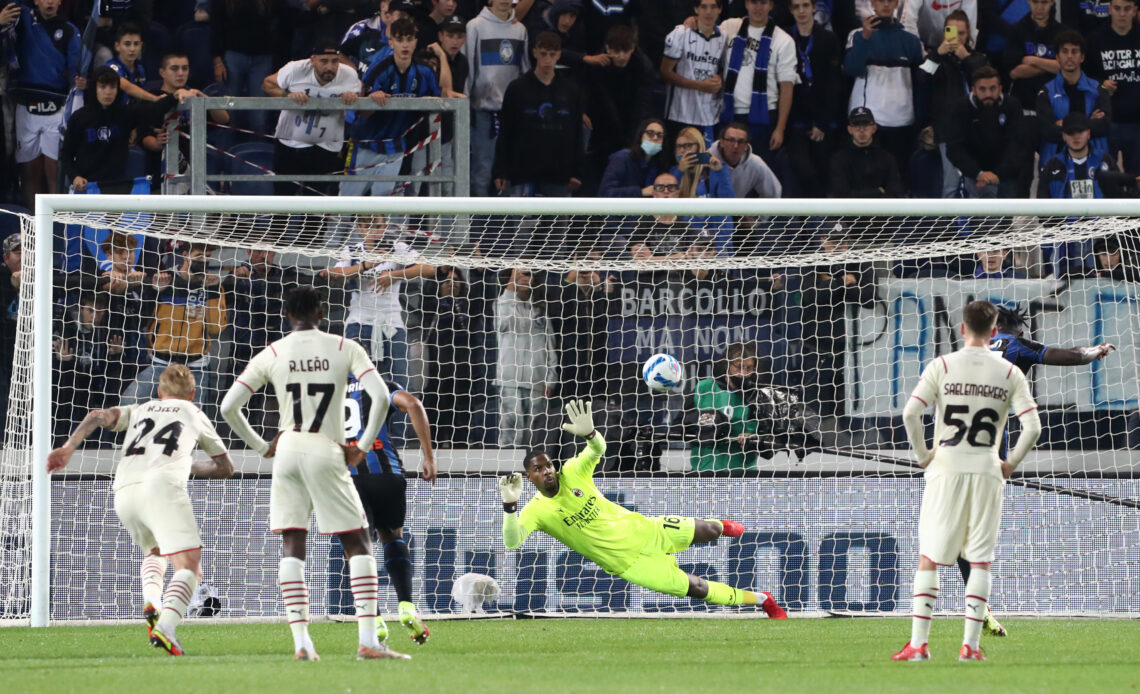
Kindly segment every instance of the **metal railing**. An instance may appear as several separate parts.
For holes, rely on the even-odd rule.
[[[430,97],[414,98],[390,98],[385,106],[380,106],[370,99],[361,96],[351,107],[338,98],[313,98],[301,106],[288,97],[201,97],[188,99],[176,108],[181,112],[189,112],[189,167],[185,174],[179,172],[178,120],[173,118],[167,125],[168,141],[165,146],[165,184],[189,181],[190,194],[207,195],[209,182],[342,182],[349,179],[362,182],[427,182],[431,196],[440,196],[444,182],[454,184],[454,196],[466,197],[470,192],[470,114],[467,99]],[[440,168],[428,175],[418,174],[397,176],[369,174],[212,174],[207,171],[207,112],[215,109],[234,111],[354,111],[358,112],[391,111],[438,113],[454,113],[454,174],[446,177]],[[441,161],[443,144],[439,134],[441,123],[439,119],[428,118],[429,133],[433,136],[427,146],[428,160],[434,162]]]

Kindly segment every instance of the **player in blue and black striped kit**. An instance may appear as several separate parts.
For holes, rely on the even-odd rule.
[[[1002,353],[1002,357],[1027,375],[1034,365],[1040,364],[1058,366],[1080,366],[1102,359],[1116,347],[1107,343],[1092,346],[1075,348],[1063,348],[1048,346],[1022,336],[1028,321],[1028,314],[1020,308],[999,306],[996,332],[990,341],[990,350]],[[990,613],[987,606],[984,625],[985,633],[996,636],[1007,636],[1007,631]],[[970,563],[960,556],[957,562],[964,580],[969,581]],[[1001,454],[1004,460],[1006,445],[1003,444]]]
[[[406,470],[402,459],[389,434],[392,418],[397,410],[408,415],[421,446],[423,457],[421,477],[428,482],[434,482],[436,474],[430,427],[426,411],[419,399],[392,381],[385,381],[389,389],[390,406],[385,420],[363,463],[350,471],[372,529],[376,532],[383,546],[384,564],[399,601],[399,619],[415,642],[422,645],[431,633],[419,617],[412,601],[412,559],[402,533],[406,514]],[[345,392],[345,435],[349,445],[354,445],[362,434],[371,406],[371,399],[354,379],[350,379]],[[343,562],[339,555],[340,546],[334,545],[328,587],[346,597],[352,595],[344,584],[347,577],[344,567],[337,568],[337,562]],[[387,627],[382,620],[377,620],[378,637],[382,643],[388,636]]]

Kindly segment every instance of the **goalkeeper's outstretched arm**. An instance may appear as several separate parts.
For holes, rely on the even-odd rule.
[[[531,532],[523,529],[517,514],[517,503],[522,491],[522,474],[514,473],[499,478],[499,487],[503,503],[503,524],[502,533],[504,544],[508,550],[514,550],[521,546]]]

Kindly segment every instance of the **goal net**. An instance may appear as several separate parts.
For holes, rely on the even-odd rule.
[[[413,559],[415,601],[426,614],[452,614],[475,607],[453,595],[457,579],[468,572],[495,577],[501,591],[477,607],[492,613],[745,614],[632,586],[538,532],[516,552],[503,548],[497,476],[521,470],[525,449],[542,448],[563,462],[581,447],[559,428],[568,399],[589,399],[608,446],[594,477],[603,495],[643,515],[738,519],[748,529],[742,537],[693,547],[676,557],[682,570],[737,586],[770,592],[793,613],[908,613],[923,481],[908,451],[900,412],[925,362],[961,347],[961,308],[972,299],[988,299],[1016,314],[1020,338],[999,343],[1028,370],[1043,422],[1042,438],[1006,489],[991,604],[997,613],[1137,615],[1140,611],[1140,432],[1137,364],[1140,360],[1140,252],[1137,220],[1109,201],[979,201],[609,200],[57,196],[42,198],[38,225],[25,218],[17,338],[0,471],[0,617],[39,620],[135,619],[140,615],[139,554],[115,516],[111,483],[124,435],[93,434],[65,472],[46,479],[43,457],[93,408],[149,399],[162,366],[185,362],[199,379],[196,399],[230,444],[238,474],[231,480],[190,480],[189,487],[204,544],[202,573],[223,617],[275,617],[283,614],[276,580],[280,543],[267,524],[271,463],[244,448],[217,415],[219,402],[251,357],[290,329],[280,310],[288,287],[312,283],[327,299],[326,330],[362,341],[386,378],[424,402],[439,480],[421,479],[426,450],[407,414],[398,411],[389,426],[397,473],[408,477],[405,531]],[[352,614],[346,567],[338,544],[312,530],[306,567],[314,614]],[[684,382],[674,392],[652,393],[642,378],[641,365],[655,353],[671,354],[683,364]],[[277,432],[277,405],[270,388],[249,402],[250,422],[268,439]],[[1062,367],[1073,349],[1103,343],[1117,347],[1103,361]],[[942,607],[957,610],[963,583],[945,568]],[[381,570],[381,610],[393,614],[397,600]],[[344,408],[349,439],[358,430],[359,409],[351,402]]]

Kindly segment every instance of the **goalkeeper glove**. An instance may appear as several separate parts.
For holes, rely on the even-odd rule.
[[[592,408],[590,401],[580,400],[571,400],[565,408],[569,422],[562,424],[562,429],[583,438],[588,438],[594,431]]]
[[[514,513],[517,509],[517,504],[522,492],[522,475],[518,473],[514,473],[500,477],[498,484],[503,503],[504,512],[509,513]]]

